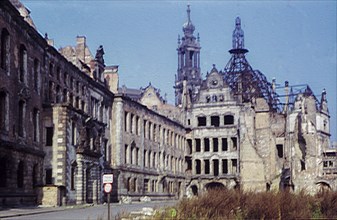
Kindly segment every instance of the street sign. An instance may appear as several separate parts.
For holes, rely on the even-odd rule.
[[[112,184],[113,182],[113,174],[103,174],[103,184],[109,183]]]
[[[104,192],[106,193],[110,193],[112,190],[112,184],[111,183],[108,183],[104,184]]]

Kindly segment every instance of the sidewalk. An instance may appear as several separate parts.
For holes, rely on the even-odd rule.
[[[61,211],[69,209],[79,209],[89,207],[94,205],[91,204],[86,204],[82,205],[72,205],[68,206],[52,207],[45,207],[31,206],[25,207],[5,208],[0,207],[0,219],[18,216],[23,216],[37,214],[54,212]]]

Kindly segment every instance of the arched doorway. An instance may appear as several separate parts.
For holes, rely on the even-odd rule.
[[[192,193],[195,197],[196,196],[198,195],[198,187],[196,185],[192,185],[191,187]]]

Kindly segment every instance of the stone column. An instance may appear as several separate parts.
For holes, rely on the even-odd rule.
[[[222,152],[222,138],[220,138],[222,137],[218,138],[218,151],[221,152]]]
[[[219,175],[220,177],[223,173],[223,161],[220,157],[219,162]]]

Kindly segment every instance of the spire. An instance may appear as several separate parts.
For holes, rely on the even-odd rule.
[[[187,22],[184,23],[183,27],[183,31],[186,37],[192,37],[193,35],[193,33],[195,29],[194,24],[193,26],[190,16],[191,9],[190,11],[190,5],[187,5]]]
[[[190,11],[190,5],[187,5],[187,10],[188,22],[191,22],[190,17],[190,13],[191,9]]]

